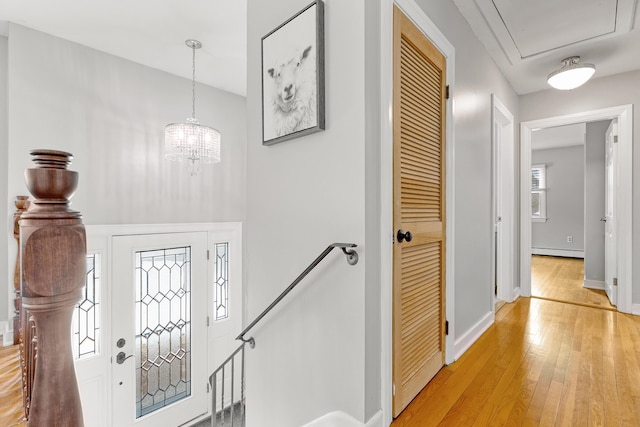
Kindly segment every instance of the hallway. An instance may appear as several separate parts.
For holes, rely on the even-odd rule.
[[[570,258],[533,255],[531,266],[532,273],[531,284],[531,295],[539,298],[607,309],[616,310],[609,300],[604,291],[584,288],[583,284],[584,276],[584,260],[580,258]]]
[[[608,426],[640,426],[640,317],[623,314],[613,311],[532,298],[519,298],[516,302],[504,305],[496,315],[496,322],[457,362],[443,368],[392,425],[393,427],[424,426],[498,426],[502,425],[579,426],[603,425]]]

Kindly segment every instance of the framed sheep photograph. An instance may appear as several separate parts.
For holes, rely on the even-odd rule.
[[[316,0],[262,38],[262,101],[263,145],[270,145],[316,132],[325,129],[324,76],[324,5],[322,0]]]

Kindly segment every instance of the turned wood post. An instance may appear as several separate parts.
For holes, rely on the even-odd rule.
[[[76,190],[78,179],[77,172],[66,170],[71,158],[69,153],[51,150],[35,150],[31,152],[35,167],[25,170],[25,179],[27,187],[35,199],[20,221],[20,249],[21,263],[22,305],[33,317],[38,337],[38,347],[28,426],[33,427],[63,426],[68,427],[83,426],[82,410],[75,373],[71,344],[71,323],[74,307],[81,297],[85,283],[86,255],[86,236],[80,213],[69,210],[69,199]]]
[[[22,326],[21,328],[21,293],[19,259],[20,261],[19,248],[19,224],[18,222],[22,214],[26,211],[30,204],[28,196],[17,196],[15,201],[16,211],[13,216],[14,221],[13,223],[14,227],[13,234],[18,246],[18,253],[16,260],[14,274],[14,291],[15,295],[14,300],[14,316],[13,321],[14,341],[14,345],[20,344]]]

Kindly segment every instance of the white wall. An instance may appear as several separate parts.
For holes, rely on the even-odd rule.
[[[380,27],[381,11],[381,1],[365,1],[365,66],[367,71],[365,75],[365,231],[366,238],[365,253],[365,291],[365,373],[364,420],[369,420],[381,409],[381,396],[382,378],[380,374],[382,359],[382,337],[380,332],[382,317],[381,308],[382,274],[380,265],[381,249],[380,235],[381,225],[380,205],[381,135],[380,129],[381,117],[380,71],[381,41]]]
[[[8,38],[0,36],[0,209],[2,221],[0,228],[0,242],[7,242],[9,238],[13,239],[12,228],[10,224],[12,221],[12,217],[8,210],[7,190],[8,146],[7,109],[8,102],[7,95],[7,59]],[[0,284],[0,322],[10,320],[13,314],[13,275],[9,275],[8,271],[14,271],[9,266],[7,250],[7,245],[0,243],[0,283],[7,283],[6,285]],[[6,293],[3,291],[5,286],[8,288]],[[7,281],[3,280],[7,277]]]
[[[585,153],[585,201],[584,222],[585,246],[584,271],[585,279],[604,282],[605,278],[605,223],[601,221],[605,214],[605,188],[606,184],[605,163],[605,134],[611,120],[587,123],[586,128]]]
[[[536,150],[532,150],[532,165],[546,164],[546,190],[547,222],[532,222],[531,243],[532,248],[562,250],[584,252],[584,184],[585,180],[584,169],[584,145],[577,146]],[[572,242],[567,241],[568,236],[573,237]]]
[[[332,410],[341,410],[362,421],[364,417],[365,371],[364,325],[365,297],[365,162],[364,1],[326,0],[325,14],[326,131],[266,147],[261,145],[261,38],[307,5],[309,0],[284,0],[276,2],[248,0],[248,71],[247,98],[248,116],[246,258],[245,263],[248,309],[248,320],[253,320],[329,243],[341,241],[359,244],[360,262],[355,266],[349,266],[340,252],[334,252],[283,302],[282,307],[265,319],[254,332],[256,347],[247,353],[247,421],[249,426],[263,426],[276,422],[279,427],[298,426]]]
[[[640,70],[591,80],[581,87],[570,91],[547,90],[526,95],[520,97],[520,121],[527,121],[594,110],[628,104],[634,104],[634,113],[633,124],[635,141],[638,129],[640,129],[640,116],[638,112],[640,105]],[[633,218],[632,223],[633,233],[632,238],[633,254],[632,265],[634,278],[640,273],[640,172],[640,150],[633,150]],[[640,280],[636,280],[633,284],[633,293],[632,302],[636,304],[640,303]]]
[[[455,338],[461,337],[477,324],[492,308],[491,257],[491,241],[493,234],[493,222],[491,216],[492,165],[491,160],[491,94],[495,93],[514,116],[514,122],[519,123],[518,100],[517,96],[477,38],[452,1],[418,0],[418,4],[455,47],[455,85],[453,89],[455,148],[455,239],[454,243],[455,257]],[[518,165],[519,151],[516,147],[514,164]],[[520,139],[516,136],[515,143],[518,148]],[[514,176],[520,176],[517,170]],[[514,213],[516,208],[514,196]]]
[[[375,109],[377,70],[373,72],[378,48],[377,32],[368,25],[379,18],[377,9],[363,1],[326,1],[327,131],[270,147],[261,147],[260,38],[308,3],[291,0],[276,3],[249,1],[248,90],[249,145],[248,149],[247,276],[250,317],[256,315],[314,255],[330,240],[352,240],[365,246],[364,266],[346,267],[341,259],[319,274],[318,283],[307,283],[294,299],[257,332],[258,345],[249,355],[248,399],[262,391],[260,402],[249,403],[249,422],[257,423],[270,414],[278,414],[280,426],[296,425],[330,410],[341,409],[365,421],[376,409],[377,383],[373,366],[380,363],[378,355],[364,355],[362,350],[377,352],[378,344],[372,336],[379,323],[379,286],[391,286],[374,279],[376,268],[365,260],[378,250],[369,247],[379,240],[375,186],[379,179]],[[452,3],[432,0],[417,2],[456,48],[456,84],[454,93],[456,240],[454,244],[456,257],[456,336],[463,336],[491,311],[490,258],[491,214],[491,93],[496,93],[518,119],[518,98]],[[331,299],[331,292],[341,292],[342,299]],[[295,246],[295,253],[286,250]]]
[[[222,135],[222,160],[220,164],[204,166],[198,176],[190,177],[185,165],[167,161],[163,156],[164,125],[186,119],[191,113],[191,80],[178,77],[61,39],[10,23],[8,64],[9,76],[8,97],[9,101],[8,194],[1,200],[10,202],[19,194],[27,194],[23,179],[23,169],[31,166],[29,151],[35,148],[51,148],[70,152],[75,156],[71,168],[79,172],[79,187],[72,201],[72,208],[82,212],[85,224],[168,223],[242,221],[245,215],[246,100],[242,97],[203,85],[197,85],[197,116],[203,123],[218,128]],[[15,253],[14,243],[9,241],[9,261],[14,263]],[[190,53],[185,47],[185,67],[190,67]]]

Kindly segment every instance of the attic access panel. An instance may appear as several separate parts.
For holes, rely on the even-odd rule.
[[[532,56],[544,52],[615,32],[616,28],[616,17],[619,0],[604,1],[600,0],[540,0],[536,1],[526,0],[492,0],[493,5],[503,22],[522,58]]]

